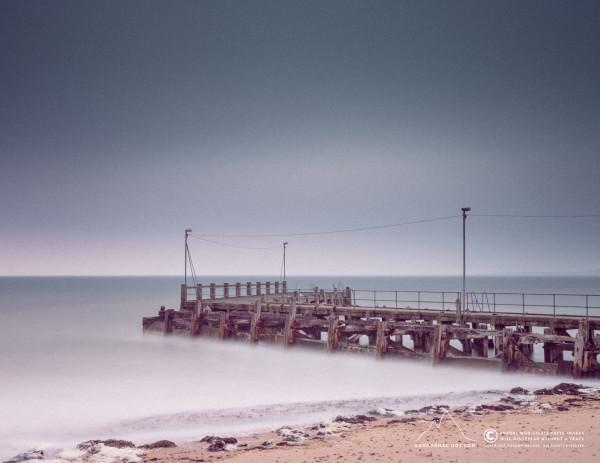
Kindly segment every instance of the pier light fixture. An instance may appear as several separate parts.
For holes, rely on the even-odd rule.
[[[462,324],[462,320],[461,311],[464,303],[465,310],[468,310],[468,304],[467,300],[465,287],[466,275],[466,250],[465,225],[466,221],[467,213],[471,211],[471,207],[462,207],[463,227],[463,277],[461,299],[460,304],[457,305],[457,316],[456,323]]]

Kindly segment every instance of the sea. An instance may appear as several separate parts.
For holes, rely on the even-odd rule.
[[[115,438],[130,440],[139,446],[166,438],[177,443],[199,440],[206,435],[236,435],[273,429],[283,425],[306,425],[344,414],[365,413],[378,408],[401,411],[435,404],[464,405],[499,399],[516,386],[532,389],[557,385],[559,378],[519,373],[503,374],[497,369],[450,366],[432,367],[431,363],[394,359],[378,361],[369,356],[346,354],[328,355],[322,351],[285,350],[272,346],[142,334],[142,317],[156,315],[161,306],[178,309],[183,276],[128,277],[0,277],[0,369],[2,389],[0,396],[0,462],[29,449],[69,449],[86,440]],[[462,276],[287,276],[288,289],[349,287],[368,298],[373,290],[401,296],[409,292],[427,292],[447,292],[450,302],[462,287]],[[467,278],[467,290],[473,294],[515,293],[599,295],[600,276],[482,276]],[[197,284],[277,281],[278,276],[196,276]],[[593,303],[600,307],[600,296]]]

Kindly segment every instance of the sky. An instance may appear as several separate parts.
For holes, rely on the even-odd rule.
[[[111,1],[1,0],[0,5],[0,275],[184,275],[186,229],[193,229],[187,241],[197,275],[281,275],[285,241],[287,275],[457,275],[462,273],[462,207],[471,207],[466,220],[466,272],[474,274],[523,273],[600,273],[600,2],[593,1],[326,1]]]

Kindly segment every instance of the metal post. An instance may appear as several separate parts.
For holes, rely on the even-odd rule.
[[[184,280],[186,287],[186,296],[187,294],[187,264],[189,252],[188,246],[187,242],[188,234],[192,232],[192,229],[186,229],[185,232],[185,258],[184,262],[185,266],[184,273]],[[187,300],[187,295],[186,298]]]
[[[288,244],[288,242],[284,242],[283,245],[283,280],[285,283],[286,279],[286,247]]]
[[[466,281],[466,250],[465,252],[466,244],[466,238],[465,234],[466,228],[465,226],[467,214],[465,213],[471,211],[470,207],[461,208],[463,215],[462,214],[463,220],[463,282],[461,298],[461,303],[457,307],[457,314],[456,323],[461,324],[461,307],[464,301],[467,311],[468,309],[468,304],[466,300],[465,279]]]

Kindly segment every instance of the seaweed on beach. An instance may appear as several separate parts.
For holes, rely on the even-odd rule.
[[[163,448],[173,448],[177,446],[174,442],[167,440],[161,440],[150,444],[145,444],[138,447],[138,448],[143,449],[149,450]]]
[[[351,416],[337,416],[333,421],[338,423],[359,424],[363,424],[367,422],[377,421],[377,418],[364,415],[353,415]]]

